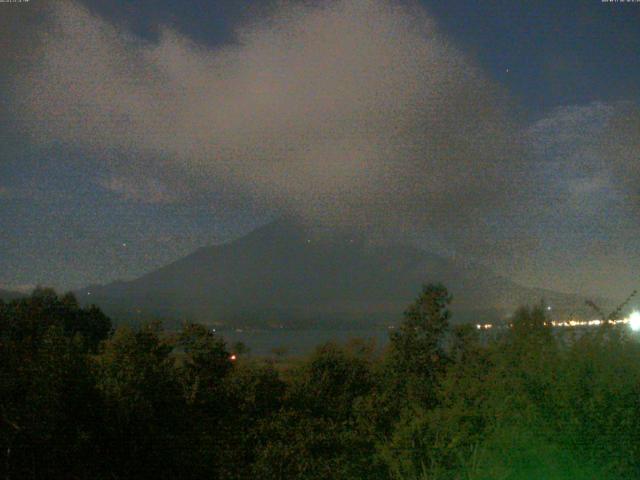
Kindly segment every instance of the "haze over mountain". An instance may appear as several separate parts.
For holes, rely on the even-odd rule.
[[[443,282],[454,295],[453,310],[457,321],[501,321],[519,305],[545,300],[555,307],[558,315],[584,311],[584,298],[548,290],[525,288],[478,265],[442,257],[409,245],[373,243],[352,232],[329,233],[307,228],[287,220],[280,220],[257,229],[232,242],[203,248],[173,263],[131,281],[119,281],[103,286],[92,286],[77,292],[83,302],[96,304],[118,319],[130,320],[156,317],[173,321],[190,320],[218,325],[291,326],[375,324],[393,324],[417,294],[422,284],[428,282]]]

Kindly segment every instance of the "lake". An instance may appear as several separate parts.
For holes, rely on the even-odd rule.
[[[258,330],[226,330],[220,333],[229,345],[239,341],[245,344],[253,355],[271,355],[274,348],[286,348],[286,355],[300,355],[310,353],[316,346],[329,341],[334,341],[343,343],[350,339],[358,338],[363,339],[374,339],[378,348],[383,347],[388,343],[390,330],[383,327],[338,330],[334,329],[305,329],[297,330],[280,329]]]

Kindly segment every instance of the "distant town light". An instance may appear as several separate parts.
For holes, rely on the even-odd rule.
[[[628,320],[630,328],[634,331],[640,331],[640,312],[636,311],[633,311],[629,317]]]

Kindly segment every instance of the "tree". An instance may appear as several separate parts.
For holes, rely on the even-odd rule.
[[[97,446],[104,453],[109,465],[105,466],[121,478],[177,478],[186,467],[183,454],[186,448],[184,430],[186,426],[185,420],[186,406],[181,385],[175,371],[174,360],[172,356],[173,345],[165,339],[158,324],[150,324],[136,330],[126,327],[118,328],[111,339],[105,342],[103,350],[96,358],[95,373],[96,385],[103,398],[105,421],[102,439]]]
[[[229,456],[229,450],[234,448],[235,417],[233,413],[234,400],[227,388],[226,381],[234,366],[224,341],[205,326],[197,324],[185,324],[175,339],[175,343],[177,355],[176,372],[181,384],[186,404],[187,419],[185,425],[189,432],[188,442],[189,446],[185,463],[189,465],[180,473],[181,477],[202,478],[206,477],[224,479],[229,467],[226,463]]]
[[[223,340],[204,326],[197,324],[186,324],[178,335],[176,345],[183,353],[180,364],[181,376],[187,393],[187,397],[190,402],[206,402],[209,397],[215,396],[215,391],[219,389],[225,376],[229,373],[233,366],[229,353]]]
[[[412,398],[418,399],[428,405],[434,402],[434,387],[437,375],[443,371],[446,359],[445,348],[445,336],[448,331],[451,314],[448,308],[452,298],[444,286],[431,284],[423,286],[422,292],[404,313],[404,319],[398,331],[391,333],[391,362],[395,377],[400,383],[405,395]]]
[[[385,468],[374,462],[375,438],[362,424],[360,405],[372,391],[374,381],[371,370],[372,351],[366,344],[353,342],[346,347],[330,342],[318,347],[311,356],[289,373],[289,385],[279,412],[261,423],[260,438],[253,474],[258,478],[282,478],[335,479],[378,478],[376,471]]]
[[[111,320],[95,307],[81,308],[72,293],[60,297],[51,289],[38,288],[28,297],[0,304],[0,446],[5,457],[4,465],[9,476],[38,476],[51,478],[91,471],[90,465],[96,458],[92,440],[99,436],[99,422],[100,402],[93,378],[88,354],[97,350],[99,343],[107,337],[111,329]]]

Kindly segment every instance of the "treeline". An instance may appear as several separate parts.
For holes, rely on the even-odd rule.
[[[164,332],[158,324],[112,330],[110,321],[97,307],[81,308],[72,295],[58,296],[51,290],[36,290],[31,297],[0,304],[0,467],[4,479],[401,479],[640,479],[640,343],[623,328],[605,326],[582,333],[551,331],[542,308],[521,308],[513,318],[513,326],[491,340],[479,338],[474,328],[450,326],[450,297],[443,286],[427,285],[405,313],[402,325],[392,334],[388,348],[382,353],[366,341],[322,345],[311,355],[285,368],[273,362],[241,356],[234,362],[223,340],[201,325],[186,325],[178,332]]]

